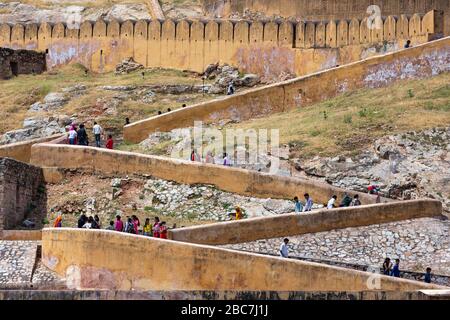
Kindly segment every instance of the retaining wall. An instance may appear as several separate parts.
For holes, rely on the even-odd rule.
[[[265,291],[269,290],[288,291],[368,291],[367,280],[374,274],[314,263],[258,255],[211,247],[184,243],[102,230],[101,231],[59,228],[43,229],[42,248],[42,261],[44,265],[67,279],[68,289],[149,290],[234,290]],[[388,291],[413,291],[423,289],[446,289],[444,287],[380,275],[380,285],[377,290]]]
[[[340,208],[329,210],[325,209],[301,214],[296,213],[226,222],[169,230],[169,238],[173,240],[192,243],[215,245],[232,244],[272,238],[327,231],[338,229],[371,225],[417,218],[438,216],[442,214],[442,204],[435,200],[411,200],[380,204],[375,204],[357,207]]]
[[[14,159],[20,161],[28,163],[30,162],[31,152],[31,148],[33,144],[41,143],[45,142],[56,141],[56,139],[62,136],[60,135],[55,135],[51,136],[42,138],[29,140],[5,145],[0,145],[0,157],[6,157]]]
[[[448,37],[411,48],[357,62],[287,81],[250,90],[230,96],[198,104],[146,119],[133,123],[124,127],[124,137],[126,141],[137,143],[147,138],[150,133],[157,131],[169,131],[176,128],[192,127],[195,121],[202,121],[206,123],[212,123],[227,119],[241,121],[302,107],[316,102],[323,101],[344,93],[361,88],[374,88],[387,86],[395,81],[406,79],[421,79],[450,71],[450,37]]]
[[[316,203],[326,203],[335,194],[340,198],[344,197],[345,190],[323,183],[306,179],[278,176],[260,172],[203,163],[194,162],[149,155],[91,147],[47,144],[35,144],[32,148],[31,163],[44,168],[44,172],[49,170],[55,172],[54,168],[67,169],[84,169],[103,173],[126,174],[147,174],[158,178],[186,184],[208,184],[213,185],[222,190],[254,197],[292,199],[296,194],[299,198],[307,191]],[[363,204],[375,203],[376,196],[351,191],[351,195],[358,194]],[[388,198],[382,201],[390,201]]]

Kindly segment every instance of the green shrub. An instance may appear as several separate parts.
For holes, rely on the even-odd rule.
[[[350,124],[351,122],[352,124],[352,116],[350,115],[345,115],[344,118],[344,123]]]

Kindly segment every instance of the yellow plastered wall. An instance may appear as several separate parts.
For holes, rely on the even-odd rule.
[[[396,21],[395,17],[391,16],[390,16],[388,17],[387,17],[384,23],[384,40],[391,41],[395,40],[397,36],[396,31]]]
[[[161,45],[161,66],[168,68],[172,68],[175,67],[174,60],[175,55],[176,57],[175,44],[175,33],[176,27],[174,21],[170,19],[166,19],[162,24]]]
[[[197,20],[192,23],[191,27],[190,42],[190,55],[188,67],[191,70],[199,72],[203,72],[206,66],[204,58],[205,34],[205,26],[203,22]]]
[[[78,61],[83,64],[86,68],[92,69],[92,43],[93,27],[91,22],[86,21],[81,24],[80,29],[79,47],[78,51],[79,53],[78,57]]]
[[[148,50],[147,54],[148,56],[147,60],[148,62],[148,67],[161,67],[161,49],[162,51],[161,45],[162,41],[161,40],[161,22],[157,20],[154,20],[149,23]]]
[[[316,26],[314,22],[308,22],[306,23],[305,32],[305,48],[311,48],[315,46],[315,30]]]
[[[333,20],[332,20],[328,22],[326,28],[326,43],[327,47],[334,48],[338,47],[337,46],[337,26],[335,21]]]
[[[212,63],[218,63],[220,58],[219,49],[219,24],[215,21],[209,21],[205,26],[205,33],[204,56],[204,62],[206,65]]]
[[[113,70],[116,65],[121,62],[121,56],[120,49],[121,51],[120,42],[120,26],[119,22],[115,20],[112,20],[107,23],[107,33],[106,40],[109,48],[104,50],[106,54],[105,61],[106,61],[105,70]]]
[[[27,24],[25,27],[25,36],[24,45],[27,50],[36,50],[38,47],[38,25],[33,23],[31,24]]]
[[[316,27],[315,38],[315,46],[318,47],[325,47],[326,43],[326,26],[323,22],[319,22]]]
[[[305,40],[306,26],[304,22],[298,22],[296,26],[296,30],[295,47],[298,48],[305,48]]]
[[[234,43],[233,45],[234,31],[234,26],[231,21],[221,21],[219,25],[219,60],[221,65],[231,60],[233,56],[233,51]]]
[[[263,23],[260,21],[255,21],[251,23],[250,28],[250,44],[253,45],[261,45],[263,41],[264,27]]]
[[[173,58],[173,63],[175,68],[183,70],[188,68],[190,64],[190,60],[191,54],[190,49],[190,23],[186,20],[180,20],[176,25],[175,30],[176,28],[176,33],[175,50],[176,54]]]
[[[360,44],[360,22],[358,19],[354,18],[350,21],[349,27],[349,31],[348,40],[350,45],[355,45]]]
[[[274,22],[269,22],[264,25],[264,42],[266,45],[273,46],[278,46],[278,24]]]
[[[13,26],[11,32],[11,48],[16,49],[24,48],[24,38],[25,30],[24,26],[20,24],[17,24]]]
[[[412,37],[418,36],[422,34],[421,29],[421,18],[418,14],[414,14],[411,18],[409,22],[409,36]]]
[[[10,47],[11,41],[10,42],[11,36],[11,28],[8,24],[2,23],[4,24],[0,24],[0,47]]]
[[[377,16],[375,19],[373,28],[369,31],[371,31],[371,43],[379,43],[383,41],[383,33],[384,23],[381,17]]]
[[[371,40],[371,38],[369,26],[369,19],[367,18],[365,18],[361,21],[360,26],[360,37],[359,37],[361,45],[362,44],[366,44],[370,42]]]
[[[50,48],[51,42],[52,28],[50,24],[48,23],[43,23],[39,25],[38,34],[38,50],[44,52]]]
[[[401,15],[397,21],[396,30],[397,30],[396,35],[398,39],[405,39],[409,38],[409,20],[407,16],[405,15]]]
[[[234,26],[234,33],[233,46],[235,50],[239,49],[239,48],[248,46],[249,42],[249,26],[248,22],[244,21],[238,21]]]
[[[294,42],[294,28],[293,24],[289,21],[283,21],[279,26],[279,46],[289,48],[293,48]]]
[[[144,20],[140,20],[136,22],[135,26],[133,44],[134,42],[134,60],[144,66],[148,66],[147,56],[148,48],[148,22]]]
[[[348,45],[348,22],[345,20],[340,20],[337,27],[337,45],[338,47],[342,47]]]
[[[92,53],[92,68],[101,72],[111,69],[105,67],[111,54],[109,43],[107,36],[107,26],[106,22],[102,20],[98,20],[94,25],[93,30],[93,40],[97,45],[95,49]]]
[[[127,59],[131,57],[134,57],[134,25],[132,21],[126,21],[121,24],[120,30],[120,34],[121,60]]]

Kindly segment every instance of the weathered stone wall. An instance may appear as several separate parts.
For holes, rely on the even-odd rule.
[[[319,232],[352,227],[369,225],[416,218],[439,216],[442,212],[442,204],[435,200],[414,200],[410,201],[403,201],[381,204],[376,204],[358,207],[339,208],[331,210],[326,209],[300,214],[296,213],[226,222],[169,230],[169,238],[173,240],[194,243],[213,245],[239,243],[257,240]]]
[[[45,54],[29,50],[14,50],[7,48],[0,48],[0,78],[7,79],[11,78],[13,76],[21,74],[35,74],[41,73],[46,70],[46,59]]]
[[[46,215],[46,201],[47,203],[45,184],[42,169],[37,167],[33,166],[7,158],[0,158],[0,230],[14,228],[26,218],[32,214],[42,218]]]
[[[380,13],[383,17],[390,15],[396,16],[405,15],[411,15],[415,13],[423,14],[431,10],[441,10],[445,13],[448,20],[450,18],[450,3],[446,0],[338,0],[273,0],[202,0],[204,13],[212,17],[226,17],[233,13],[238,13],[242,15],[248,10],[254,13],[261,13],[267,16],[273,15],[287,17],[295,17],[307,20],[326,20],[335,19],[339,20],[346,19],[350,20],[351,18],[362,19],[369,16],[367,12],[368,7],[372,5],[377,5],[380,9]],[[450,35],[450,26],[447,19],[446,31],[446,35]]]
[[[130,291],[108,290],[33,290],[26,288],[14,290],[0,290],[0,300],[424,300],[449,299],[450,295],[449,291],[443,290],[400,292],[389,291],[375,292],[371,291],[355,292],[316,292],[294,291],[290,292],[270,291],[177,291]]]
[[[368,291],[367,281],[373,274],[353,270],[307,262],[258,255],[213,247],[197,245],[102,230],[101,231],[59,228],[43,229],[42,250],[42,260],[45,266],[67,279],[68,287],[72,289],[147,290],[269,290],[290,291],[302,290],[307,291]],[[416,290],[446,288],[413,281],[384,276],[380,276],[380,291],[411,291]]]
[[[255,197],[292,199],[295,195],[300,196],[308,192],[316,203],[326,203],[332,195],[336,194],[341,199],[346,191],[327,184],[307,179],[278,176],[254,171],[202,163],[134,153],[89,147],[48,144],[36,144],[32,146],[31,164],[45,168],[44,171],[50,170],[49,178],[56,173],[53,168],[70,169],[84,169],[102,173],[141,174],[148,174],[161,179],[174,181],[187,184],[207,184],[214,185],[221,190]],[[363,193],[353,192],[358,194],[363,204],[375,203],[376,196]],[[382,199],[383,203],[391,199]]]
[[[399,19],[392,16],[382,20],[379,29],[368,30],[367,20],[315,22],[300,22],[296,24],[286,21],[281,23],[258,21],[236,21],[226,20],[192,21],[154,20],[150,22],[142,20],[136,22],[128,21],[121,23],[114,21],[107,23],[101,20],[92,23],[87,21],[81,24],[80,29],[69,29],[60,22],[53,26],[47,23],[36,25],[0,25],[0,46],[48,51],[47,62],[49,68],[73,62],[78,62],[95,71],[112,71],[121,60],[130,57],[147,67],[162,67],[203,72],[206,66],[212,63],[226,63],[239,66],[245,72],[257,73],[263,76],[275,75],[286,72],[302,75],[340,64],[360,60],[385,40],[395,49],[401,48],[406,39],[411,39],[414,45],[425,42],[434,37],[442,35],[443,21],[441,13],[430,11],[425,15],[403,16]]]
[[[137,143],[147,138],[150,133],[157,131],[169,131],[176,128],[184,128],[193,126],[194,121],[202,121],[206,123],[210,123],[225,119],[241,121],[302,107],[317,102],[326,100],[347,92],[361,88],[372,88],[383,87],[401,79],[420,79],[450,71],[450,37],[445,38],[411,48],[380,56],[371,58],[314,74],[259,88],[250,90],[237,94],[184,108],[133,123],[124,127],[124,137],[126,141]]]

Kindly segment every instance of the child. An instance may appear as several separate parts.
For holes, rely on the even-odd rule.
[[[148,236],[151,237],[152,235],[152,226],[150,222],[150,219],[148,218],[146,218],[143,228],[143,234],[144,236]]]
[[[114,143],[112,137],[112,135],[108,135],[108,138],[106,144],[106,148],[109,149],[113,149],[113,145]]]
[[[114,231],[115,229],[114,221],[110,221],[109,226],[105,229],[108,230]]]
[[[165,221],[164,221],[160,223],[160,238],[163,239],[167,239],[167,232],[168,234],[166,223]]]

